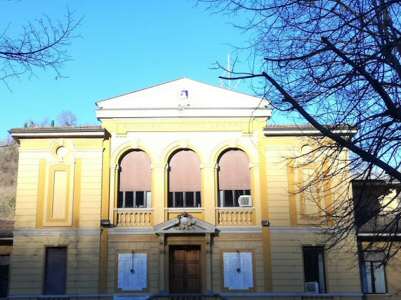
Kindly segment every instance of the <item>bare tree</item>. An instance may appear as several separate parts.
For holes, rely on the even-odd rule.
[[[57,122],[59,126],[75,126],[77,123],[77,119],[75,115],[70,111],[62,111],[57,117]]]
[[[277,110],[296,112],[320,132],[324,138],[315,140],[319,146],[315,153],[322,156],[329,167],[344,159],[341,155],[344,149],[351,152],[350,159],[340,167],[323,169],[315,180],[329,179],[345,170],[350,174],[348,179],[368,179],[385,177],[390,183],[401,182],[401,1],[389,0],[329,0],[315,1],[283,0],[204,0],[214,11],[247,17],[245,22],[235,25],[252,36],[248,49],[253,50],[255,62],[251,70],[235,70],[227,80],[246,79],[262,83],[263,93]],[[353,233],[355,228],[353,217],[355,209],[359,209],[360,202],[351,201],[344,190],[344,198],[336,200],[336,205],[328,212],[335,221],[336,239],[341,240]],[[395,235],[399,229],[401,214],[400,208],[395,208],[390,211],[392,218],[383,231]],[[382,206],[375,208],[370,220],[384,211]],[[352,137],[344,133],[344,129],[358,129]],[[399,202],[399,191],[391,200]],[[332,142],[326,143],[328,137]]]
[[[7,85],[7,78],[14,77],[27,73],[31,74],[35,68],[46,69],[50,69],[56,73],[56,78],[62,77],[59,70],[62,64],[68,60],[69,58],[66,48],[70,43],[76,28],[79,24],[81,20],[76,20],[71,12],[67,11],[63,21],[55,21],[46,16],[27,23],[21,29],[20,34],[11,33],[11,28],[7,27],[3,28],[0,34],[0,80]]]

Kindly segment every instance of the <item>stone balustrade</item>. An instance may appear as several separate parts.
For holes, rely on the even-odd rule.
[[[115,216],[114,218],[116,226],[121,227],[149,227],[153,225],[152,216],[152,208],[118,208],[114,210]]]
[[[226,207],[227,208],[216,208],[216,226],[246,226],[255,225],[255,209],[250,207],[251,208],[239,207],[234,207],[230,208]]]

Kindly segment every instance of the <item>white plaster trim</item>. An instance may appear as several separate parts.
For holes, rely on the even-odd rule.
[[[261,233],[262,231],[262,227],[258,226],[217,226],[217,229],[222,233]]]
[[[204,211],[204,208],[200,207],[199,208],[197,207],[179,207],[175,208],[164,208],[165,211],[172,212],[200,212]]]
[[[269,227],[269,228],[271,232],[290,233],[323,233],[328,229],[317,227],[277,227],[271,226],[273,227]]]
[[[104,133],[102,132],[84,132],[80,131],[82,132],[47,132],[27,133],[15,133],[11,134],[12,137],[17,138],[38,137],[70,137],[83,136],[88,137],[86,136],[95,137],[104,137]]]
[[[162,109],[158,108],[146,109],[139,109],[118,108],[114,109],[99,109],[95,112],[98,119],[118,118],[180,118],[184,117],[188,118],[192,117],[207,118],[211,117],[226,118],[234,118],[238,117],[253,118],[267,118],[271,116],[271,111],[265,109],[255,108],[242,108],[238,109],[232,108],[204,108],[200,109],[192,108],[187,108],[183,110],[179,110],[176,108],[168,108]]]
[[[319,131],[315,129],[270,129],[265,129],[263,134],[270,136],[284,136],[305,135],[321,135],[323,134]],[[333,130],[332,132],[336,134],[356,134],[358,130],[351,129],[353,130]]]

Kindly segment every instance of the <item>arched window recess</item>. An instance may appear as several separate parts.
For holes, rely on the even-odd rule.
[[[228,149],[227,151],[223,152],[218,161],[218,166],[217,170],[218,174],[218,198],[219,200],[218,207],[252,207],[252,203],[250,183],[250,178],[249,161],[246,153],[239,149]]]
[[[137,150],[133,150],[124,155],[120,161],[119,168],[119,188],[117,206],[119,208],[146,208],[151,207],[151,161],[147,154],[143,151]]]
[[[169,160],[168,167],[168,208],[182,208],[186,207],[191,208],[201,207],[201,180],[200,161],[196,153],[188,149],[183,149],[174,153]]]

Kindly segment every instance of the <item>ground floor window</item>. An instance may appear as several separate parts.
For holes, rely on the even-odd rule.
[[[9,271],[9,267],[10,257],[9,255],[0,255],[0,297],[7,297],[8,295]]]
[[[303,246],[304,278],[305,292],[326,293],[325,278],[324,250],[324,247],[319,246]]]
[[[252,252],[243,252],[237,251],[235,252],[224,252],[223,255],[224,281],[224,287],[230,290],[245,290],[253,288],[253,265]]]
[[[140,291],[147,288],[147,253],[136,253],[132,252],[130,253],[122,253],[118,254],[118,288],[124,291]]]
[[[121,191],[119,192],[118,201],[118,208],[144,208],[151,207],[151,192],[149,191]]]
[[[66,285],[67,253],[67,247],[47,247],[45,255],[45,270],[44,283],[43,290],[44,294],[56,295],[65,294],[66,289]]]
[[[249,196],[251,195],[250,190],[220,190],[219,193],[219,207],[237,207],[241,206],[239,200],[241,195],[242,196]],[[248,206],[252,206],[251,202],[250,205],[246,205]]]
[[[201,195],[200,191],[189,191],[187,192],[169,192],[168,197],[168,207],[174,208],[187,207],[193,207],[191,208],[201,207]]]
[[[365,293],[386,293],[386,286],[385,265],[383,262],[384,254],[381,252],[368,251],[363,254],[362,272],[363,282],[363,289]]]

